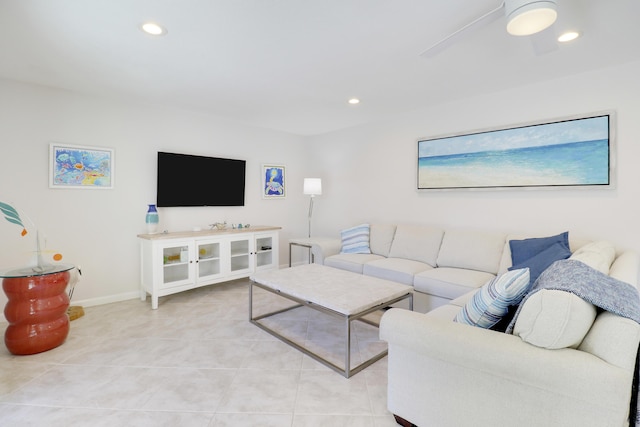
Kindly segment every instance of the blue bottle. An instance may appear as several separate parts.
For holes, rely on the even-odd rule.
[[[150,204],[149,203],[145,221],[147,225],[147,230],[148,234],[152,234],[157,233],[159,221],[159,216],[155,204]]]

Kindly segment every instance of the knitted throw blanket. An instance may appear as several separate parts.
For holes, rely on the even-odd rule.
[[[507,328],[506,333],[512,333],[518,316],[527,299],[536,292],[544,289],[565,291],[573,294],[601,309],[634,321],[640,324],[640,296],[636,287],[616,279],[598,271],[577,260],[566,259],[555,262],[538,277],[531,290],[522,301],[518,308],[514,317]],[[637,357],[633,386],[630,414],[630,426],[640,426],[640,405],[638,397],[638,386],[640,382],[640,357]]]

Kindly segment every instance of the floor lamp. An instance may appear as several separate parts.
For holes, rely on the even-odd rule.
[[[310,200],[308,216],[308,237],[311,238],[311,225],[312,215],[313,209],[314,197],[322,194],[322,184],[320,178],[304,178],[303,193],[310,196]]]

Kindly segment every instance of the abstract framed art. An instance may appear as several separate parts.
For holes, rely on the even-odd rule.
[[[109,148],[82,146],[54,143],[50,143],[50,162],[49,185],[52,188],[85,189],[114,189],[114,150]]]
[[[558,188],[574,187],[579,188],[610,187],[614,186],[614,132],[615,116],[612,111],[581,116],[573,116],[553,121],[535,122],[511,127],[479,131],[418,140],[417,183],[418,190],[460,189]]]
[[[275,199],[286,198],[285,166],[279,165],[262,165],[262,192],[263,198]]]

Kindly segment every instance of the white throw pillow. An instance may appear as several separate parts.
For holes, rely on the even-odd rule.
[[[563,291],[543,289],[530,295],[520,310],[514,327],[513,334],[521,337],[524,341],[536,346],[549,349],[574,348],[578,347],[590,329],[596,317],[596,307],[571,293]]]
[[[610,267],[615,257],[616,252],[612,243],[605,241],[597,241],[585,245],[576,250],[571,256],[570,259],[578,260],[599,271],[605,274],[609,274]]]

